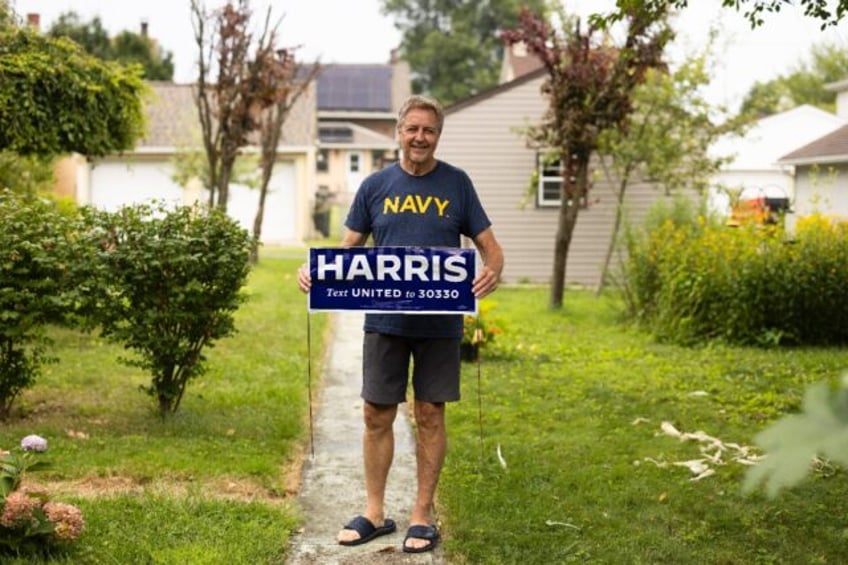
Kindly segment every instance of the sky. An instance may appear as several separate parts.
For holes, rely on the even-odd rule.
[[[715,51],[716,61],[713,80],[706,92],[708,101],[735,109],[754,82],[763,82],[787,73],[809,58],[811,46],[826,42],[848,47],[848,21],[822,32],[817,22],[803,16],[800,8],[788,5],[778,14],[767,15],[765,26],[752,30],[742,14],[721,6],[721,0],[691,0],[677,21],[678,37],[671,55],[673,60],[696,51],[705,44],[710,26],[717,26],[721,31]],[[385,63],[400,40],[400,35],[391,18],[380,13],[380,0],[253,0],[250,4],[259,22],[271,3],[273,21],[282,18],[279,28],[280,46],[299,46],[298,58],[305,62],[319,60],[323,63]],[[62,12],[76,11],[85,22],[98,15],[111,36],[128,29],[138,31],[143,19],[148,22],[149,34],[174,56],[176,82],[189,82],[194,79],[196,52],[190,14],[190,0],[11,0],[12,7],[22,16],[31,13],[40,13],[42,30],[47,30]],[[614,6],[614,0],[562,0],[568,12],[584,16],[592,12],[607,10]],[[225,4],[224,0],[206,0],[205,5],[211,9]]]

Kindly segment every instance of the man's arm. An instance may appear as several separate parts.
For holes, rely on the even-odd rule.
[[[344,234],[340,243],[340,247],[350,247],[363,246],[367,242],[368,234],[365,234],[346,228]]]
[[[362,246],[367,242],[368,234],[357,232],[346,228],[345,232],[339,244],[340,247],[349,247]],[[298,270],[298,286],[304,293],[308,293],[311,287],[311,277],[308,264],[303,264]]]
[[[489,227],[478,234],[472,239],[481,255],[482,261],[482,268],[475,278],[472,284],[472,291],[477,298],[482,298],[494,291],[497,287],[504,265],[504,257],[502,249],[495,236],[493,230]]]

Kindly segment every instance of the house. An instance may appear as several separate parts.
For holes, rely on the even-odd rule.
[[[802,105],[784,112],[765,117],[757,121],[741,136],[723,138],[711,148],[711,154],[717,157],[727,157],[732,158],[713,179],[713,184],[721,188],[712,195],[711,202],[716,211],[728,212],[730,200],[728,192],[736,193],[740,199],[767,198],[785,198],[794,201],[794,169],[788,163],[780,162],[780,158],[792,150],[831,132],[848,123],[848,119],[809,105]]]
[[[318,78],[298,100],[285,123],[265,209],[261,241],[266,244],[299,244],[305,240],[329,233],[329,202],[342,218],[361,180],[371,172],[397,159],[397,143],[394,136],[397,109],[410,90],[408,65],[393,56],[389,64],[332,64],[321,68]],[[196,182],[184,188],[174,181],[175,160],[202,146],[200,128],[191,85],[151,82],[152,94],[145,107],[147,134],[133,150],[87,161],[78,155],[57,165],[57,192],[73,197],[79,204],[89,204],[102,209],[116,209],[122,205],[159,199],[186,204],[205,198]],[[258,203],[258,191],[234,183],[230,188],[228,213],[246,228],[251,230]],[[245,153],[258,150],[250,145]]]
[[[147,202],[155,198],[176,204],[189,204],[205,198],[197,181],[183,188],[173,178],[176,171],[175,160],[187,158],[202,145],[199,120],[193,97],[193,85],[164,82],[151,82],[151,95],[145,105],[147,128],[146,136],[130,151],[87,160],[77,158],[74,193],[77,203],[112,211],[123,205]],[[317,136],[316,101],[314,85],[310,85],[292,109],[284,126],[264,211],[262,240],[266,245],[300,242],[311,232],[311,220],[308,210],[308,195],[305,187],[314,185],[315,141]],[[251,229],[258,206],[259,191],[234,183],[230,188],[227,213],[247,229]],[[246,152],[258,150],[254,146],[246,148]]]
[[[505,48],[498,83],[503,84],[542,68],[543,64],[539,58],[529,52],[524,42],[519,42]]]
[[[329,64],[322,67],[317,80],[318,144],[313,202],[316,209],[327,202],[328,194],[339,212],[336,220],[340,223],[351,200],[363,179],[369,174],[397,160],[397,143],[395,135],[396,116],[401,104],[411,91],[409,64],[399,59],[396,52],[392,52],[388,64]]]
[[[439,158],[462,168],[470,175],[492,221],[506,258],[503,280],[509,283],[523,282],[546,283],[551,280],[554,251],[554,239],[558,226],[561,181],[557,167],[544,166],[542,149],[530,146],[520,132],[521,128],[538,123],[547,107],[547,102],[540,91],[546,75],[544,69],[538,69],[446,108],[446,119],[437,154]],[[593,183],[588,201],[583,203],[568,254],[565,283],[593,286],[599,285],[604,260],[612,234],[617,205],[613,184],[599,176]],[[646,182],[629,186],[625,200],[628,216],[636,222],[661,194]],[[538,178],[536,186],[529,187],[535,172]]]
[[[842,121],[842,126],[809,141],[805,144],[795,144],[795,149],[782,155],[778,161],[781,166],[792,168],[794,177],[794,219],[818,212],[837,219],[848,220],[848,79],[825,86],[836,93],[836,114]]]
[[[301,243],[318,235],[315,212],[324,212],[330,202],[341,217],[364,176],[397,159],[395,134],[396,114],[402,101],[411,93],[410,68],[393,50],[388,64],[322,64],[318,78],[298,100],[286,121],[265,205],[262,241],[267,244]],[[175,203],[191,203],[205,198],[196,182],[184,188],[174,181],[175,162],[202,147],[200,128],[191,85],[151,81],[151,95],[145,106],[147,133],[133,150],[89,160],[79,154],[61,159],[55,165],[55,192],[82,204],[111,210],[123,205],[162,199]],[[247,229],[251,230],[258,203],[258,191],[234,183],[230,188],[228,213]],[[27,16],[28,25],[38,31],[40,15],[33,13]],[[141,35],[148,35],[148,22],[141,22]],[[244,149],[245,153],[256,152],[258,148],[254,145]]]
[[[529,146],[521,134],[521,128],[539,123],[548,103],[540,91],[547,72],[519,44],[507,49],[501,73],[503,84],[446,108],[446,121],[438,152],[438,157],[465,169],[471,177],[492,219],[506,255],[505,282],[548,282],[551,278],[559,208],[559,178],[557,168],[543,166],[540,149]],[[723,140],[711,149],[713,154],[734,158],[713,180],[714,184],[757,196],[793,196],[793,162],[779,158],[796,146],[832,132],[845,135],[845,150],[841,162],[848,173],[848,129],[838,129],[848,121],[848,104],[844,115],[834,115],[808,105],[760,120],[741,138]],[[580,212],[568,255],[565,284],[597,285],[613,229],[616,208],[614,187],[596,169],[589,199]],[[628,187],[624,205],[629,222],[638,223],[654,202],[663,197],[659,189],[646,181]],[[848,85],[846,80],[842,91],[848,103]],[[535,172],[535,186],[529,186]],[[837,204],[836,196],[828,197]]]
[[[547,72],[524,53],[519,45],[507,50],[501,77],[508,81],[447,108],[444,130],[440,140],[437,157],[462,168],[470,175],[489,215],[506,257],[503,280],[508,283],[524,282],[547,283],[552,279],[555,237],[559,219],[561,178],[557,167],[544,166],[543,149],[530,146],[521,133],[521,129],[540,122],[548,103],[540,91]],[[615,187],[602,174],[595,174],[588,200],[583,202],[568,253],[565,283],[595,287],[600,283],[604,261],[613,234],[617,203]],[[662,193],[645,182],[631,184],[627,190],[624,204],[629,219],[637,223]],[[535,186],[529,186],[535,177]]]
[[[801,217],[818,212],[837,219],[848,221],[848,124],[811,142],[783,156],[779,161],[782,165],[794,167],[795,193],[795,218]]]

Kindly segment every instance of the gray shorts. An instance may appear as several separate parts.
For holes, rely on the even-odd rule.
[[[415,399],[433,404],[460,400],[460,339],[412,338],[382,334],[374,332],[365,332],[363,344],[363,382],[361,395],[366,401],[376,404],[397,404],[405,401],[409,377],[410,359],[413,363],[412,380]]]

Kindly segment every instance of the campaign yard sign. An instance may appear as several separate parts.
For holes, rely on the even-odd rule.
[[[454,313],[477,314],[477,302],[471,290],[476,270],[476,253],[474,249],[454,248],[399,247],[354,247],[350,248],[311,248],[309,252],[309,266],[312,284],[308,297],[309,311],[326,311],[355,310],[369,312],[420,313]]]

